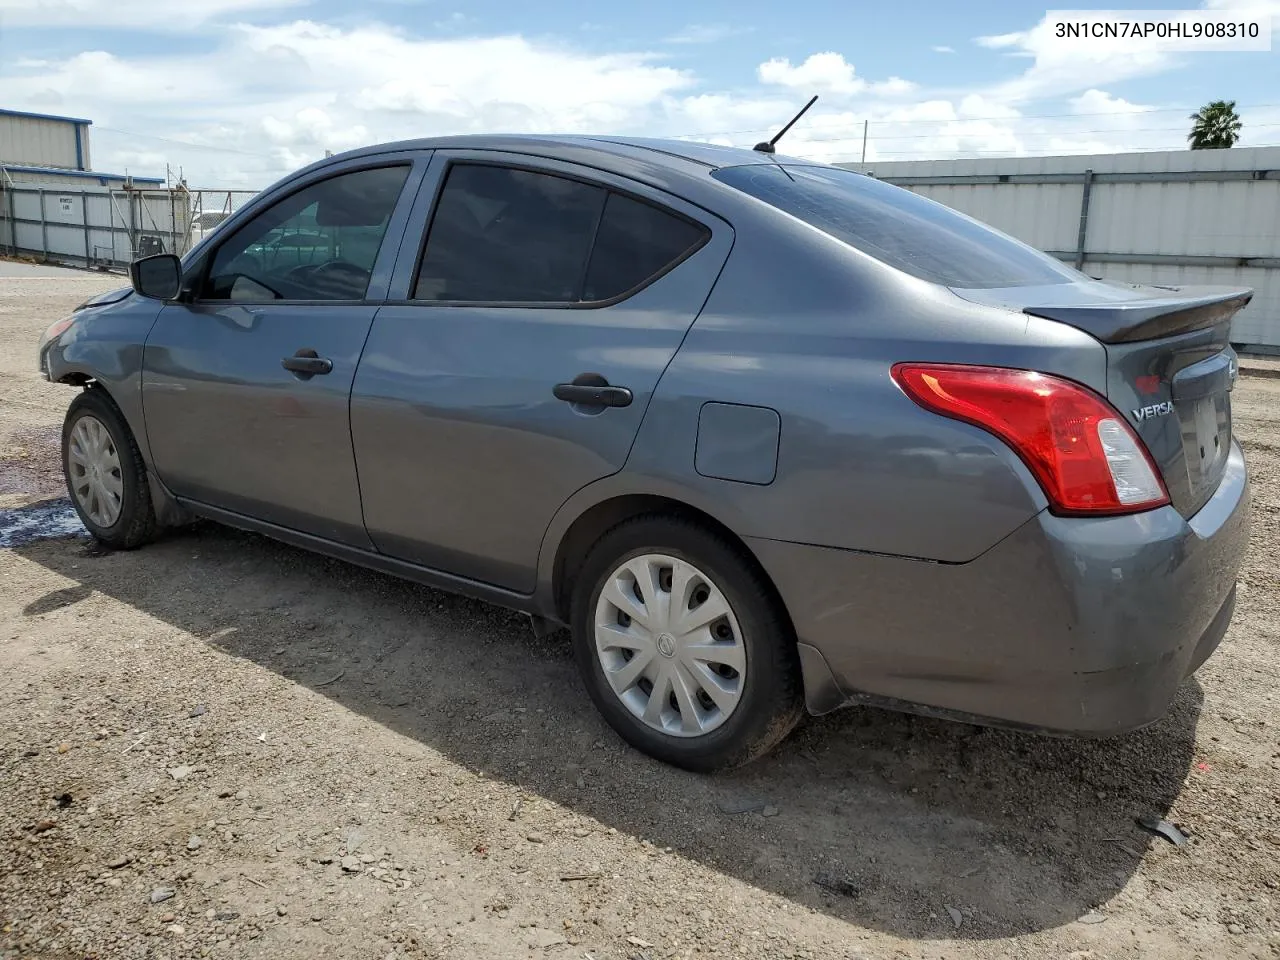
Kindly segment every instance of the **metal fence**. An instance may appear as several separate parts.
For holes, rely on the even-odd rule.
[[[1172,285],[1203,284],[1254,288],[1254,300],[1233,320],[1232,340],[1241,345],[1270,352],[1280,350],[1280,154],[1280,148],[1235,148],[1228,150],[1178,151],[1105,155],[841,164],[925,195],[990,224],[1093,275],[1123,282]]]
[[[253,191],[231,190],[196,190],[188,192],[190,198],[191,220],[189,232],[191,246],[196,243],[219,226],[228,218],[255,197],[257,193]]]
[[[31,186],[0,179],[0,252],[46,262],[122,271],[136,258],[165,251],[181,256],[256,194],[252,191],[192,191],[181,185],[175,188],[145,188],[76,190]]]

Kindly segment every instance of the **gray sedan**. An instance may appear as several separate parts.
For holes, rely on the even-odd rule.
[[[611,138],[462,137],[381,145],[327,159],[278,182],[225,222],[182,259],[161,254],[134,263],[132,287],[92,300],[45,334],[38,360],[47,379],[81,388],[66,416],[63,449],[67,486],[86,528],[105,545],[128,550],[199,516],[528,613],[539,631],[567,625],[588,694],[621,737],[657,758],[698,771],[741,764],[777,745],[802,717],[857,703],[1077,735],[1115,734],[1153,722],[1226,633],[1249,529],[1245,459],[1232,435],[1230,397],[1237,370],[1228,325],[1251,291],[1125,287],[1099,282],[949,209],[864,175],[779,155],[680,142]]]

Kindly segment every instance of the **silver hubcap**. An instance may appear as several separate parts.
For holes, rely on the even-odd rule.
[[[119,517],[122,505],[123,485],[119,454],[107,428],[95,417],[87,415],[80,418],[72,429],[68,445],[68,473],[71,490],[83,512],[98,526],[104,528],[112,526]]]
[[[722,591],[704,574],[689,562],[667,556],[650,554],[629,559],[610,574],[598,599],[595,616],[595,638],[600,664],[613,691],[632,714],[653,729],[673,736],[696,737],[718,728],[730,717],[742,697],[747,666],[745,649],[739,625]]]

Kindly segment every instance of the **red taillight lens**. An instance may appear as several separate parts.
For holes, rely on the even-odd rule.
[[[1006,368],[963,365],[899,363],[892,368],[893,380],[919,405],[935,413],[975,425],[1001,438],[1017,453],[1041,485],[1056,514],[1113,514],[1137,512],[1169,503],[1168,494],[1142,442],[1105,399],[1082,385],[1046,374]]]

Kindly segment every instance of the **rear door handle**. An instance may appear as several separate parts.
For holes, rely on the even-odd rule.
[[[629,389],[611,385],[601,374],[580,374],[573,382],[556,384],[552,394],[558,399],[572,404],[593,407],[625,407],[631,404],[634,396]]]
[[[294,356],[284,358],[281,362],[283,368],[293,373],[301,379],[308,379],[315,375],[322,375],[330,373],[333,367],[331,359],[319,357],[314,349],[304,348],[297,351]]]

